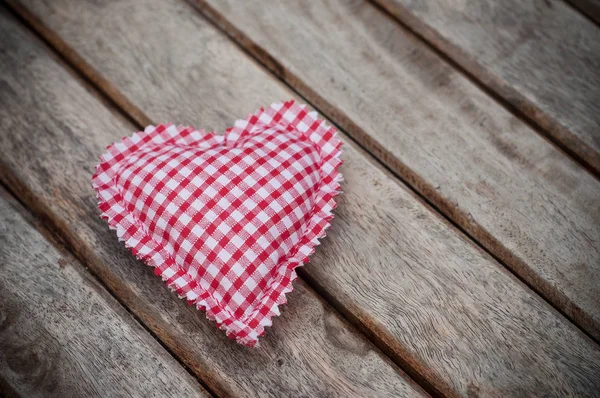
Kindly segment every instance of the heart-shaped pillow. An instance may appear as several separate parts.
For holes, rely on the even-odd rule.
[[[285,294],[291,291],[296,268],[306,262],[328,227],[342,178],[338,171],[341,142],[335,137],[336,131],[304,106],[291,101],[269,107],[238,121],[222,135],[171,125],[150,126],[110,146],[100,160],[93,179],[102,216],[137,257],[153,267],[171,289],[200,309],[232,338],[245,345],[254,346],[274,315],[279,315],[278,306],[286,302]]]

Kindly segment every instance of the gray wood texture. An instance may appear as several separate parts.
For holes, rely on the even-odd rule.
[[[169,291],[151,269],[135,259],[117,240],[116,236],[98,216],[96,198],[90,182],[95,164],[107,145],[136,129],[102,104],[81,82],[54,60],[38,41],[4,14],[0,18],[0,52],[0,117],[1,179],[37,213],[48,220],[85,263],[105,284],[155,335],[219,396],[371,396],[375,397],[420,396],[424,393],[380,352],[301,281],[295,282],[295,291],[288,296],[289,304],[282,307],[283,314],[275,319],[258,349],[243,347],[230,340],[198,311]],[[138,58],[142,69],[152,63]],[[130,70],[134,76],[141,75],[138,68]],[[156,81],[167,82],[166,75]]]
[[[421,35],[490,88],[537,123],[552,137],[585,161],[600,175],[600,28],[562,0],[534,0],[530,1],[510,0],[499,1],[487,0],[436,0],[427,2],[416,0],[375,0],[400,20]],[[580,1],[575,2],[592,13],[593,2]]]
[[[175,396],[182,397],[208,397],[209,395],[185,369],[139,325],[125,309],[70,255],[55,247],[30,224],[31,220],[21,207],[0,186],[0,380],[0,395],[16,394],[25,397],[115,397],[120,396],[143,397]]]
[[[352,319],[384,346],[388,354],[421,375],[438,391],[448,395],[512,396],[568,393],[592,396],[599,381],[595,371],[600,365],[600,352],[594,343],[496,263],[422,204],[346,138],[341,138],[346,142],[342,170],[346,180],[332,228],[309,265],[301,273]],[[43,6],[35,2],[28,3],[37,16],[61,36],[36,23],[47,39],[84,69],[122,107],[159,121],[169,120],[222,130],[234,119],[262,105],[288,98],[293,95],[258,67],[228,40],[183,3],[171,0],[138,2],[123,0],[102,4],[53,2]],[[82,141],[108,141],[119,137],[120,132],[95,132]],[[160,15],[160,25],[143,22]],[[278,338],[267,334],[267,341],[275,344]]]
[[[197,2],[197,7],[235,37],[240,43],[291,85],[448,216],[596,339],[600,337],[600,181],[506,110],[394,21],[370,4],[357,1],[293,2],[269,2],[256,0],[239,3],[232,1]]]

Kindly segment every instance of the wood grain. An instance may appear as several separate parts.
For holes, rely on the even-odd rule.
[[[444,213],[595,338],[600,338],[600,182],[499,105],[471,82],[376,8],[363,2],[330,0],[324,3],[292,2],[245,2],[241,5],[231,1],[199,2],[198,7],[236,38],[239,42],[312,102]]]
[[[85,87],[49,56],[42,46],[6,16],[2,16],[0,32],[2,36],[0,67],[0,112],[2,180],[16,192],[37,212],[48,219],[100,279],[187,365],[219,396],[419,396],[425,394],[409,380],[372,345],[301,281],[295,282],[295,292],[288,296],[289,301],[257,349],[243,347],[230,340],[198,311],[171,293],[148,267],[139,262],[117,242],[116,236],[99,217],[94,193],[90,181],[95,163],[106,145],[133,131],[134,127],[102,105]]]
[[[600,24],[600,0],[566,0],[570,3],[578,10],[587,16],[597,24]]]
[[[597,26],[561,0],[508,1],[450,0],[438,0],[425,3],[417,0],[375,0],[396,17],[425,38],[529,118],[535,121],[551,137],[592,167],[600,175],[600,30]],[[594,15],[593,2],[577,1],[580,6]]]
[[[343,135],[345,143],[343,173],[346,179],[332,228],[309,266],[302,269],[305,277],[386,349],[394,359],[423,376],[435,391],[448,395],[517,396],[521,395],[570,394],[591,395],[600,382],[595,371],[600,365],[600,353],[597,346],[550,307],[409,193]],[[168,120],[223,129],[235,118],[268,103],[288,98],[293,94],[273,80],[221,34],[193,13],[185,4],[172,0],[139,2],[121,0],[103,4],[54,1],[43,6],[35,2],[29,4],[39,17],[61,34],[59,38],[36,22],[36,26],[65,54],[72,54],[74,48],[90,72],[103,74],[87,77],[122,90],[109,95],[121,105],[146,111],[153,120]],[[106,132],[94,130],[79,140],[106,144],[124,134],[118,131]],[[278,344],[277,327],[267,333],[267,344]],[[161,24],[142,23],[159,15]],[[38,193],[40,182],[35,181],[27,185]],[[296,305],[298,298],[291,296],[289,306]],[[275,323],[289,320],[290,312]]]
[[[26,397],[174,396],[189,397],[210,396],[198,383],[110,295],[72,256],[57,249],[27,222],[21,207],[0,187],[0,303],[0,377],[13,393]],[[0,388],[0,396],[8,392]]]

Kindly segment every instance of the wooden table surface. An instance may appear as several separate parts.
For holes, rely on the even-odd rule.
[[[5,0],[0,11],[0,396],[55,396],[392,397],[434,396],[495,397],[555,396],[600,397],[600,16],[599,0],[482,1],[478,0],[327,0],[322,2],[203,0],[115,0],[111,1]],[[294,291],[255,350],[235,344],[201,314],[171,293],[154,273],[128,252],[99,216],[90,177],[105,146],[149,124],[169,121],[222,131],[236,119],[260,107],[292,98],[305,102],[338,127],[344,146],[343,185],[333,225],[308,265],[299,269]]]

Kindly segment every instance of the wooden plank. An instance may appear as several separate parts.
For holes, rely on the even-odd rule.
[[[110,396],[162,396],[209,397],[208,393],[131,316],[72,256],[55,248],[27,222],[31,220],[20,206],[0,186],[0,314],[0,380],[0,395],[10,392],[26,397],[73,396],[99,397]]]
[[[595,23],[600,24],[600,0],[566,0],[570,3],[577,9],[585,15],[592,19]]]
[[[600,83],[600,28],[561,0],[507,1],[441,0],[424,3],[410,0],[375,0],[397,18],[437,47],[493,91],[540,126],[550,137],[591,167],[600,176],[600,105],[598,98]],[[589,10],[590,3],[580,4]]]
[[[290,303],[282,308],[284,314],[276,319],[258,349],[248,349],[232,342],[199,312],[171,293],[148,267],[135,260],[99,218],[95,197],[90,182],[95,163],[107,144],[134,130],[132,126],[105,107],[63,68],[34,40],[12,21],[3,16],[0,31],[2,37],[0,67],[0,100],[2,180],[27,201],[36,211],[49,219],[86,263],[102,280],[151,330],[217,394],[225,396],[417,396],[426,395],[380,352],[301,281],[295,282],[295,292],[288,297]]]
[[[531,395],[574,393],[589,394],[599,382],[594,370],[600,365],[598,347],[501,267],[423,205],[343,135],[345,143],[343,173],[346,179],[332,228],[303,275],[386,349],[395,360],[422,375],[436,391],[449,395]],[[85,62],[89,78],[114,88],[108,95],[125,107],[145,110],[154,120],[171,120],[222,129],[238,116],[273,101],[289,98],[293,94],[272,79],[183,3],[172,0],[138,2],[130,0],[121,0],[103,4],[88,4],[59,1],[40,7],[33,1],[30,5],[68,44],[36,22],[46,37],[78,64]],[[88,140],[109,141],[121,133],[94,132]],[[142,23],[160,14],[161,24]],[[140,64],[144,64],[143,73],[137,70]],[[73,47],[80,55],[74,57]]]
[[[498,104],[396,23],[370,4],[330,0],[323,4],[300,2],[280,2],[276,3],[218,1],[198,2],[198,7],[223,27],[250,51],[347,131],[445,214],[596,339],[600,336],[600,182]]]

